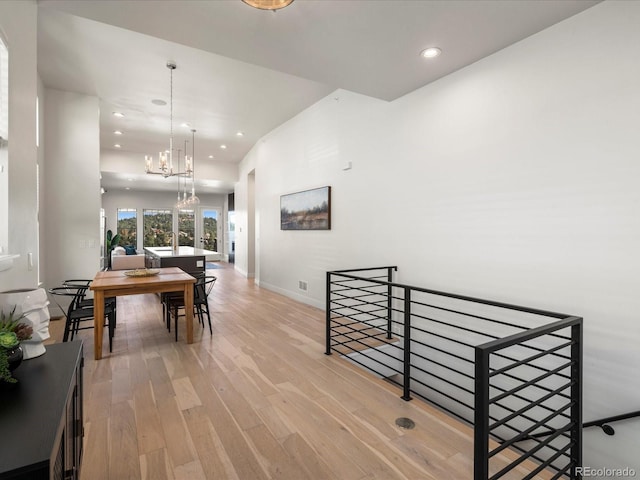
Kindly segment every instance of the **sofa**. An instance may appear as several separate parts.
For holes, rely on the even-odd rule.
[[[128,270],[140,268],[145,268],[145,254],[133,253],[128,253],[124,247],[118,246],[111,251],[111,270]]]

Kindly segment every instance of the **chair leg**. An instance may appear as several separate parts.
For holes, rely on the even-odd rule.
[[[212,334],[212,327],[210,314],[208,304],[207,304],[205,308],[206,314],[208,319],[208,323],[210,331],[211,336]]]
[[[71,335],[70,339],[72,342],[76,334],[78,334],[80,321],[79,319],[76,319],[72,322]]]
[[[178,339],[178,307],[175,307],[174,311],[175,321],[174,327],[175,333],[175,340],[177,343]]]
[[[65,325],[63,337],[63,342],[65,342],[69,341],[70,334],[72,333],[72,323],[68,316],[65,322]]]
[[[204,323],[203,316],[202,307],[199,303],[195,306],[196,310],[196,315],[197,313],[199,323],[202,327],[204,330]]]
[[[114,334],[115,326],[115,312],[114,312],[108,316],[108,321],[109,343],[109,351],[111,354],[112,350],[112,347]]]
[[[117,326],[117,297],[114,297],[113,304],[113,330],[115,330]]]

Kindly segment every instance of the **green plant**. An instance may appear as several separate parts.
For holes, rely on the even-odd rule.
[[[119,244],[120,238],[120,234],[117,234],[113,235],[113,232],[109,229],[106,233],[106,242],[107,254],[110,254],[113,249],[114,248]]]
[[[28,325],[19,321],[25,316],[22,314],[16,317],[15,312],[16,308],[15,305],[7,316],[4,311],[0,311],[0,379],[9,383],[16,383],[17,381],[12,375],[9,367],[8,356],[8,352],[18,346],[21,341],[30,339],[34,329]]]
[[[120,239],[120,235],[118,234],[113,235],[113,233],[111,230],[107,230],[106,235],[106,252],[107,264],[110,269],[111,267],[111,253],[114,248],[119,244]]]

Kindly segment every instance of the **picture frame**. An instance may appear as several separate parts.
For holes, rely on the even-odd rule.
[[[331,186],[325,186],[289,194],[281,195],[280,200],[280,216],[281,230],[331,230]]]

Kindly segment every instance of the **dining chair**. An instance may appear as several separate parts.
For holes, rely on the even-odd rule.
[[[206,312],[210,332],[212,335],[212,327],[208,301],[208,297],[218,277],[203,275],[198,277],[194,285],[194,313],[197,314],[199,322],[204,329],[204,315]],[[166,319],[168,328],[170,329],[171,312],[173,311],[175,336],[176,342],[178,339],[178,318],[185,315],[179,315],[179,310],[184,308],[184,298],[182,294],[167,297],[167,317]]]
[[[163,317],[165,320],[166,326],[168,331],[171,331],[171,321],[170,315],[169,304],[176,305],[181,301],[183,302],[183,292],[166,292],[161,294],[161,302],[163,309]],[[185,272],[196,278],[196,284],[199,278],[200,279],[205,276],[206,272],[204,271],[198,271],[194,272]],[[195,294],[195,283],[194,285],[194,296]]]
[[[84,293],[77,305],[82,308],[93,307],[93,298],[86,298],[86,293],[92,281],[89,279],[68,279],[63,281],[62,286],[67,286],[71,287],[84,288]],[[115,330],[117,323],[117,306],[116,297],[105,297],[105,313],[108,306],[112,311],[113,330]]]
[[[63,337],[63,342],[72,341],[77,333],[81,330],[93,328],[94,313],[93,306],[80,306],[85,299],[86,292],[88,286],[75,286],[67,285],[48,289],[48,293],[52,295],[54,302],[59,307],[66,319]],[[113,307],[110,305],[105,305],[105,316],[109,334],[109,351],[112,352],[112,341],[114,334],[115,323]],[[81,322],[91,321],[91,326],[80,326]],[[68,306],[64,307],[62,303],[69,300]]]

